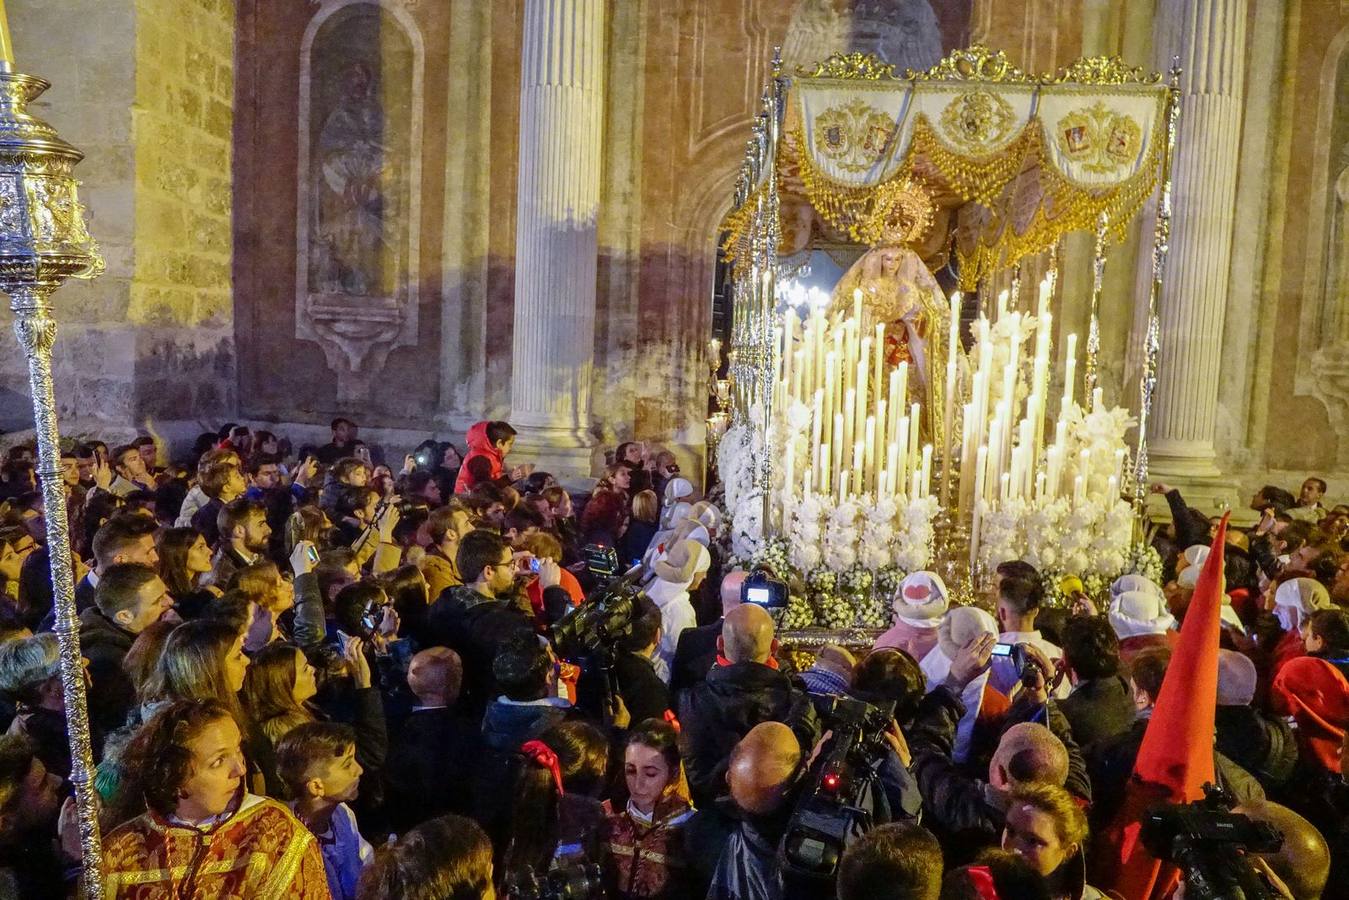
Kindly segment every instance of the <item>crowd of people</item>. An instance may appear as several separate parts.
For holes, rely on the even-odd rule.
[[[779,645],[772,613],[746,598],[745,583],[782,575],[729,566],[718,505],[699,496],[670,453],[635,442],[620,444],[594,489],[577,495],[512,455],[516,431],[503,421],[477,423],[464,450],[429,440],[391,466],[342,417],[325,446],[295,447],[278,435],[233,424],[200,438],[188,459],[172,459],[153,435],[113,448],[94,440],[64,450],[60,463],[77,571],[76,602],[96,768],[107,897],[523,898],[550,897],[899,900],[1102,897],[1117,889],[1113,835],[1217,524],[1162,484],[1174,523],[1156,536],[1164,577],[1124,576],[1095,602],[1072,575],[1051,586],[1071,603],[1049,607],[1044,576],[1022,560],[1002,563],[981,605],[953,606],[937,573],[910,572],[894,595],[894,624],[865,651],[828,644],[799,666]],[[1280,832],[1282,849],[1248,857],[1279,897],[1349,897],[1349,791],[1341,776],[1349,702],[1349,507],[1324,508],[1325,482],[1308,478],[1298,497],[1268,486],[1251,499],[1259,524],[1227,533],[1213,761],[1217,780],[1243,814]],[[43,508],[32,447],[14,447],[0,469],[0,760],[0,896],[72,895],[81,862]],[[839,775],[866,783],[864,816],[839,847],[796,837],[802,809]],[[643,589],[584,621],[622,625],[579,655],[560,639],[631,568]],[[868,713],[845,770],[825,769],[857,709]]]

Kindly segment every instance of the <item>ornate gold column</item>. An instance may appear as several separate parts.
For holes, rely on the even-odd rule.
[[[78,808],[83,858],[83,895],[101,898],[101,847],[93,782],[94,773],[76,612],[65,491],[59,468],[59,439],[51,362],[56,330],[49,296],[68,277],[93,277],[103,270],[99,249],[86,230],[72,170],[84,155],[59,137],[51,126],[27,113],[27,105],[50,85],[45,80],[14,72],[9,60],[0,60],[0,290],[10,295],[15,332],[27,359],[38,450],[38,472],[43,496],[60,654],[62,686],[72,763],[71,776]],[[0,46],[8,46],[3,7],[0,2]]]

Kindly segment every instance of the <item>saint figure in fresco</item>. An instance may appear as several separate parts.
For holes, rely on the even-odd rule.
[[[396,270],[390,255],[395,252],[385,228],[393,213],[393,196],[389,186],[397,183],[391,169],[395,162],[385,140],[384,117],[373,72],[369,65],[358,60],[344,70],[339,98],[321,127],[314,156],[313,189],[318,200],[314,207],[316,220],[311,230],[313,270],[311,289],[324,293],[357,296],[391,296],[394,286],[388,283]]]

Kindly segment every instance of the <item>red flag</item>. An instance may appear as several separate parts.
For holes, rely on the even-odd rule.
[[[1140,841],[1141,820],[1148,807],[1159,802],[1181,803],[1203,799],[1202,785],[1216,780],[1213,755],[1221,611],[1224,591],[1223,552],[1228,521],[1225,513],[1214,538],[1209,555],[1200,574],[1138,754],[1119,815],[1102,837],[1097,849],[1106,855],[1104,870],[1114,869],[1112,879],[1105,884],[1130,900],[1166,895],[1174,884],[1178,871],[1150,856]]]

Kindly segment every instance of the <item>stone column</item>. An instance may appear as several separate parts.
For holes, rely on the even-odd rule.
[[[520,457],[568,474],[589,474],[590,385],[594,345],[604,84],[605,0],[526,0],[523,26],[512,384],[510,422],[520,430]]]
[[[1247,0],[1160,0],[1156,23],[1156,59],[1160,69],[1169,69],[1173,54],[1180,57],[1182,99],[1181,118],[1173,170],[1174,198],[1170,252],[1159,304],[1161,336],[1158,382],[1151,424],[1151,469],[1158,479],[1211,490],[1186,499],[1199,506],[1228,493],[1221,481],[1215,451],[1224,318],[1228,295],[1244,88]],[[1150,265],[1149,253],[1141,264]]]

